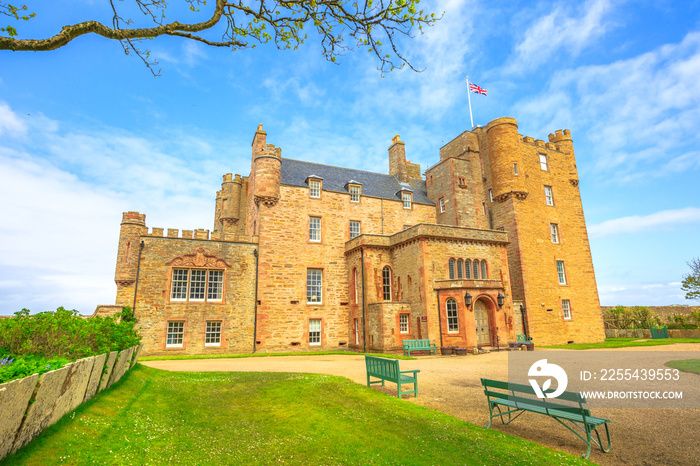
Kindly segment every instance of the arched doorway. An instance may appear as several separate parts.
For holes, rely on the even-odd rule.
[[[477,300],[474,306],[474,314],[476,327],[477,345],[491,345],[491,338],[488,308],[486,304],[483,300]]]

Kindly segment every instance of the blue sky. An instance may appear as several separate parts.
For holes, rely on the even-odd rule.
[[[95,36],[80,38],[58,51],[38,53],[0,51],[0,314],[9,314],[25,307],[37,312],[65,306],[89,315],[97,304],[113,304],[116,290],[113,278],[121,213],[132,209],[147,214],[148,226],[181,229],[212,228],[214,198],[224,173],[250,173],[250,143],[258,123],[263,123],[269,142],[281,147],[284,157],[388,173],[387,149],[395,133],[406,143],[407,158],[426,168],[438,161],[438,148],[469,127],[465,75],[489,91],[488,97],[472,95],[475,125],[506,115],[518,119],[520,133],[541,140],[556,129],[570,128],[574,140],[580,185],[602,305],[638,305],[695,304],[685,300],[679,282],[689,269],[685,262],[700,255],[700,6],[697,2],[596,0],[547,2],[430,0],[420,3],[424,9],[444,13],[444,19],[413,40],[400,43],[405,54],[422,73],[404,70],[380,76],[377,61],[364,51],[346,54],[337,66],[324,60],[313,37],[296,51],[279,51],[271,45],[233,52],[169,37],[149,41],[148,46],[160,63],[161,76],[155,79],[138,58],[126,56],[118,43]],[[30,3],[38,18],[18,25],[21,37],[32,38],[55,34],[65,24],[90,19],[110,22],[105,0],[46,1]]]

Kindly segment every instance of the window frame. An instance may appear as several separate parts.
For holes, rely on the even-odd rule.
[[[538,155],[539,157],[539,161],[541,170],[544,171],[548,172],[548,158],[546,154],[539,153]]]
[[[315,216],[309,216],[309,231],[308,242],[319,243],[322,241],[322,218]],[[318,228],[314,228],[314,224],[317,219],[318,223]],[[317,233],[317,239],[313,239],[315,238],[315,233]]]
[[[456,276],[455,272],[456,262],[454,258],[450,258],[448,261],[448,276],[450,280],[454,280]]]
[[[480,269],[479,259],[474,259],[472,262],[472,271],[473,278],[474,280],[478,280],[480,279],[479,275]]]
[[[351,220],[349,222],[349,229],[350,239],[352,239],[356,237],[361,235],[361,221]],[[357,231],[355,235],[353,237],[353,225],[354,223],[357,227]]]
[[[518,164],[516,163],[513,164],[514,172],[514,176],[519,176],[518,168]]]
[[[461,258],[456,260],[456,278],[459,279],[463,279],[464,277],[463,268],[464,264],[462,259]]]
[[[480,263],[481,280],[487,280],[488,278],[488,270],[487,261],[485,260],[481,260]]]
[[[404,209],[411,210],[413,201],[412,198],[413,197],[411,192],[406,191],[402,191],[402,197],[401,197]]]
[[[465,279],[472,279],[472,270],[471,272],[472,263],[471,259],[466,259],[465,262]]]
[[[558,277],[558,284],[561,285],[568,285],[568,281],[567,279],[565,265],[565,261],[561,260],[556,260],[557,273]]]
[[[360,203],[361,195],[361,186],[352,184],[347,188],[349,189],[350,197],[350,202],[356,203]]]
[[[446,209],[445,206],[445,202],[444,197],[443,197],[439,199],[440,209],[440,213],[444,213]]]
[[[322,181],[318,179],[312,179],[309,179],[309,197],[312,198],[317,199],[321,198],[322,185]],[[315,192],[318,195],[314,195]]]
[[[570,300],[568,299],[562,299],[562,314],[563,320],[568,321],[572,320],[571,305]]]
[[[172,267],[170,274],[170,286],[169,301],[175,303],[184,303],[188,302],[197,303],[223,303],[224,287],[225,269],[189,267]],[[197,283],[202,285],[201,291],[196,290],[197,294],[201,292],[202,298],[192,296],[196,289]],[[194,271],[197,276],[204,275],[204,281],[200,280],[193,281]],[[219,273],[220,280],[212,281],[212,272]],[[176,292],[180,297],[184,292],[184,298],[174,296]],[[212,293],[216,293],[218,297],[211,298]],[[187,272],[184,281],[182,271]],[[177,274],[180,279],[175,279]]]
[[[184,331],[185,321],[167,321],[166,334],[166,348],[184,348]],[[179,343],[177,342],[178,338],[177,337],[179,334]],[[171,343],[171,339],[176,341]],[[171,335],[175,335],[172,338]]]
[[[410,333],[410,314],[406,313],[400,313],[399,316],[399,333],[404,335]]]
[[[489,189],[489,198],[491,203],[493,203],[494,200],[493,195],[493,189]]]
[[[560,244],[560,238],[558,225],[553,223],[550,223],[550,237],[553,244]]]
[[[218,320],[213,320],[211,321],[206,321],[205,326],[205,347],[221,347],[222,321]],[[219,340],[217,341],[207,341],[209,338]],[[216,330],[213,329],[216,328]]]
[[[448,329],[448,333],[459,333],[459,321],[458,308],[457,301],[453,298],[448,298],[445,303],[445,305]],[[453,304],[453,308],[451,308],[450,304]],[[451,316],[451,312],[453,315]]]
[[[386,264],[382,269],[382,300],[386,302],[392,302],[392,291],[393,272],[391,268]]]
[[[553,191],[553,190],[552,186],[546,185],[544,185],[545,201],[546,205],[549,206],[554,206]]]
[[[323,269],[317,268],[307,268],[306,283],[306,299],[307,305],[319,305],[323,304]],[[318,288],[318,301],[309,300],[310,297],[314,297],[313,292]]]
[[[308,346],[321,346],[322,342],[322,319],[317,319],[313,318],[308,320],[309,330],[308,336],[309,338]]]

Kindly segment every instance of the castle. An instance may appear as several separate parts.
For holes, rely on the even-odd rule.
[[[253,137],[250,176],[225,174],[216,198],[213,231],[147,228],[144,213],[123,213],[116,266],[117,306],[134,305],[143,338],[145,355],[334,350],[373,352],[398,352],[404,339],[429,339],[439,347],[507,346],[519,334],[528,334],[536,345],[597,342],[605,337],[580,193],[572,140],[568,129],[550,134],[548,142],[519,135],[516,119],[504,117],[462,133],[440,149],[440,160],[421,175],[420,166],[406,160],[405,145],[397,135],[388,150],[389,175],[282,158],[281,149],[268,143],[261,124]],[[110,305],[97,310],[108,313]]]

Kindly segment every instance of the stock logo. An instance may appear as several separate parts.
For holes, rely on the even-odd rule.
[[[546,393],[546,397],[551,398],[555,398],[562,394],[566,389],[568,382],[568,378],[563,368],[555,364],[548,363],[546,359],[542,359],[533,363],[528,372],[528,377],[549,377],[544,382],[541,389],[536,379],[529,379],[529,382],[533,388],[538,398],[545,398],[545,392],[550,388],[553,377],[557,382],[557,389],[551,393]]]

